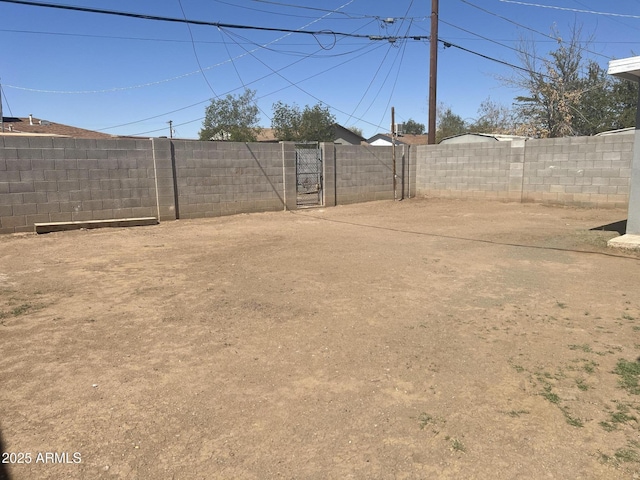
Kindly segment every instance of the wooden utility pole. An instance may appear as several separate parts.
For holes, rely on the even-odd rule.
[[[172,140],[173,136],[173,131],[172,124],[172,120],[170,120],[168,121],[170,132],[170,137]]]
[[[396,142],[396,135],[395,112],[395,108],[391,106],[391,125],[392,147],[392,153],[393,175],[393,184],[394,200],[397,200],[397,186],[396,163],[396,148],[395,150]]]
[[[2,101],[2,87],[0,82],[0,131],[3,132],[4,132],[4,122],[3,118]]]
[[[431,26],[430,39],[430,62],[429,85],[429,108],[428,131],[428,144],[436,144],[436,117],[437,101],[436,97],[437,83],[437,64],[438,42],[438,20],[439,0],[432,0]]]

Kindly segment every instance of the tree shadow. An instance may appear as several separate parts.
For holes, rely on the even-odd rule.
[[[626,231],[627,220],[620,220],[622,221],[615,222],[608,224],[596,227],[589,229],[592,231],[598,231],[596,230],[605,231],[613,231],[617,232],[621,235],[624,235]]]
[[[11,480],[11,478],[7,468],[6,469],[6,464],[2,463],[2,458],[0,458],[0,480]],[[2,438],[2,433],[0,430],[0,454],[3,454],[5,452],[3,439]]]

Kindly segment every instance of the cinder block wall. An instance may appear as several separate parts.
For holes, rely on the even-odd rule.
[[[174,147],[177,195],[178,201],[177,211],[180,218],[199,218],[250,212],[283,210],[285,206],[283,163],[284,150],[281,144],[240,143],[185,141],[173,141]],[[295,153],[292,149],[289,155],[291,164],[295,168]]]
[[[178,218],[193,218],[296,208],[295,145],[291,143],[274,144],[122,139],[82,139],[0,136],[0,233],[33,231],[33,223],[155,216],[162,221]],[[396,149],[397,198],[419,195],[471,197],[516,201],[530,201],[601,207],[626,207],[628,200],[634,134],[603,137],[582,137],[521,142],[408,147]],[[350,146],[322,144],[327,163],[324,198],[328,206],[393,198],[392,147]]]
[[[516,193],[511,188],[510,172],[512,160],[511,144],[505,142],[477,143],[422,146],[418,147],[417,190],[419,194],[446,197],[472,197],[512,200],[520,200],[521,180]]]
[[[393,181],[393,170],[392,147],[355,146],[335,145],[335,178],[336,204],[346,204],[394,198]],[[409,147],[396,146],[396,152],[397,198],[407,197],[409,193],[409,188],[411,184],[415,185],[416,157],[411,155]],[[414,187],[411,187],[411,195],[415,194]]]
[[[33,224],[41,222],[72,221],[148,216],[156,216],[156,202],[152,154],[149,140],[111,139],[83,139],[0,136],[0,233],[33,231]]]
[[[617,207],[626,208],[628,204],[634,133],[595,137],[581,137],[539,140],[530,140],[526,142],[526,157],[523,182],[523,201],[606,207]]]
[[[568,205],[610,207],[627,207],[628,200],[634,133],[599,137],[575,137],[559,139],[544,139],[510,142],[495,142],[479,144],[462,144],[423,146],[417,147],[417,161],[418,165],[416,189],[419,195],[464,198],[482,198],[498,200],[549,203]]]

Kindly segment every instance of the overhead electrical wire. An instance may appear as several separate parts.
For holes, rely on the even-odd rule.
[[[332,30],[323,30],[313,31],[297,29],[291,29],[234,24],[218,22],[210,22],[198,20],[190,20],[183,14],[184,18],[165,17],[117,11],[48,3],[28,0],[0,0],[0,3],[9,3],[32,6],[61,9],[91,13],[122,16],[127,17],[158,21],[182,23],[197,25],[215,26],[222,32],[225,30],[244,29],[262,31],[268,31],[285,33],[287,34],[274,42],[293,34],[312,35],[317,40],[318,36],[330,35],[335,37],[354,38],[373,40],[385,40],[391,43],[407,40],[414,40],[419,41],[428,40],[430,36],[420,35],[409,35],[410,28],[408,28],[405,35],[377,35],[350,33],[340,32]],[[491,61],[496,62],[517,70],[524,71],[530,74],[540,75],[544,77],[545,75],[467,48],[438,37],[438,41],[446,47],[454,47],[463,51]],[[347,113],[340,110],[329,105],[284,77],[279,72],[285,69],[274,70],[252,54],[259,49],[250,52],[243,48],[246,52],[235,59],[241,58],[247,55],[251,55],[270,69],[272,73],[266,76],[278,75],[293,86],[300,89],[304,93],[308,95],[338,112],[348,115]],[[562,41],[550,35],[548,35],[520,24],[500,15],[493,13],[466,0],[460,0],[464,3],[526,29],[534,32],[556,41]],[[197,73],[204,74],[203,69],[199,63],[200,68],[197,72],[193,72],[169,79],[156,82],[152,82],[138,86],[87,92],[88,93],[102,93],[108,91],[114,91],[132,88],[137,88],[162,83]],[[298,7],[298,6],[276,2],[261,0],[253,0],[263,3],[293,7]],[[164,114],[138,121],[107,128],[102,130],[110,129],[132,124],[159,117],[168,114]],[[529,4],[525,2],[517,2],[513,0],[500,0],[506,3],[515,3],[532,6],[541,6],[538,4]],[[168,113],[172,113],[204,103],[209,100],[206,100]],[[299,7],[311,10],[323,10],[331,13],[346,13],[313,8],[315,7]],[[460,28],[450,23],[450,26],[461,29],[479,37],[483,38],[482,36]],[[214,66],[218,66],[230,62],[234,62],[234,58],[232,58]],[[195,53],[195,41],[191,35],[191,42]],[[518,50],[505,45],[499,44],[502,46],[516,51]],[[484,37],[485,40],[491,41],[500,44],[494,40]],[[371,16],[369,18],[375,18],[381,21],[381,17]],[[403,56],[406,48],[406,41],[402,53]],[[22,88],[25,90],[37,91],[38,90]],[[15,88],[20,88],[8,85],[6,87]],[[601,56],[605,56],[594,52],[590,52]],[[584,12],[587,13],[599,13],[597,12]],[[346,6],[355,0],[351,0]],[[375,124],[364,121],[372,125],[376,125]],[[248,83],[248,85],[258,80]],[[237,41],[237,45],[241,46]]]
[[[396,77],[390,92],[389,93],[387,103],[385,107],[382,111],[382,119],[378,122],[383,123],[385,117],[389,109],[401,69],[406,49],[406,42],[404,42],[403,46],[396,57],[385,78],[379,89],[378,93],[371,103],[368,111],[374,103],[376,98],[378,97],[383,87],[386,83],[398,59],[400,59],[398,67],[396,70]],[[415,1],[411,0],[404,17],[407,17]],[[400,32],[406,20],[402,20],[402,21],[396,30],[396,34]],[[409,25],[406,31],[407,33],[411,30],[412,21],[409,21]]]
[[[6,95],[4,91],[3,85],[0,82],[0,96],[2,101],[3,99],[5,104],[6,104],[10,114],[13,118],[13,114],[10,106],[7,99]],[[2,110],[1,105],[0,106],[0,110]]]
[[[172,111],[150,117],[137,121],[106,128],[99,131],[126,126],[158,118],[199,105],[209,102],[210,98],[192,105]],[[255,100],[260,100],[297,85],[283,77],[290,85],[282,87],[260,96]],[[315,99],[321,103],[326,105],[333,110],[344,115],[349,115],[347,113],[337,108],[330,105],[311,95]],[[349,63],[352,59],[347,60],[328,68],[322,72],[325,73]],[[129,134],[133,136],[140,135],[162,131],[165,127],[158,129],[139,133]],[[266,78],[277,74],[277,72],[273,72],[260,78],[246,84],[250,85]],[[306,77],[297,81],[298,84],[317,77],[317,74],[314,73]],[[377,128],[381,128],[381,126],[361,118],[359,118],[360,121]],[[300,59],[280,69],[282,71],[287,69],[304,60]],[[371,50],[377,50],[385,45],[379,43],[370,45]],[[178,126],[203,120],[204,116],[181,124],[175,124]],[[227,95],[241,88],[237,87],[220,95]],[[242,38],[238,34],[231,34]],[[300,88],[305,94],[307,92]],[[232,32],[226,32],[228,35]]]
[[[224,35],[222,38],[225,49],[233,66],[234,70],[244,89],[246,89],[245,83],[241,75],[230,52],[226,41],[224,41]],[[335,10],[328,13],[319,18],[313,19],[315,20],[303,26],[299,28],[303,29],[325,18],[347,6],[356,0],[349,0],[349,1]],[[256,105],[263,115],[270,120],[271,120],[270,114],[266,113],[256,102]],[[221,34],[226,34],[221,28],[218,29]],[[326,47],[321,46],[322,50]],[[288,34],[284,36],[291,35]]]
[[[401,52],[399,56],[399,64],[396,70],[396,76],[393,85],[389,94],[387,103],[385,109],[383,109],[383,116],[380,121],[382,124],[391,104],[400,73],[406,51],[407,42],[404,42],[401,48]],[[394,132],[394,127],[392,127],[391,132]],[[391,68],[388,72],[391,73]],[[384,82],[386,83],[387,78]],[[395,66],[395,60],[394,63]]]
[[[285,7],[302,9],[314,11],[331,11],[326,9],[315,7],[272,1],[273,0],[252,0],[253,2],[281,6],[285,6]],[[348,17],[348,19],[360,19],[371,18],[379,20],[383,20],[385,18],[378,15],[363,14],[359,14],[344,12],[336,12]],[[408,17],[408,14],[403,17],[394,17],[395,21],[400,19],[416,21],[425,21],[430,20],[430,16]]]
[[[0,0],[0,3],[10,3],[23,5],[92,13],[158,21],[180,23],[187,23],[195,25],[211,26],[220,28],[239,29],[301,34],[317,36],[322,35],[330,35],[357,38],[367,38],[371,40],[387,40],[394,41],[404,38],[364,34],[352,34],[330,30],[309,31],[305,30],[269,27],[206,21],[135,13],[67,5],[55,4],[25,0]],[[422,40],[426,38],[410,36],[405,39]]]
[[[585,10],[566,7],[555,6],[551,5],[547,5],[532,3],[525,2],[513,0],[499,0],[500,2],[505,3],[541,8],[558,10],[571,12],[576,13],[582,13],[606,16],[637,19],[640,19],[640,15],[622,14],[589,10]]]
[[[202,67],[197,51],[194,40],[193,33],[191,29],[191,25],[187,22],[186,24],[189,34],[192,48],[196,62],[198,66],[200,72],[205,82],[215,97],[219,97],[209,81]],[[177,0],[181,11],[185,20],[187,19],[181,0]]]
[[[15,89],[39,93],[56,94],[87,94],[108,93],[148,87],[181,79],[190,76],[203,73],[203,71],[218,67],[248,55],[249,53],[246,52],[228,60],[223,61],[213,65],[205,67],[195,71],[190,72],[166,79],[124,87],[115,87],[107,89],[98,90],[76,91],[65,91],[37,89],[11,85],[7,85],[7,87]],[[253,51],[260,49],[264,49],[271,45],[275,44],[292,35],[291,31],[282,36],[264,44],[259,44],[249,41],[246,42],[258,46]],[[306,28],[320,19],[313,21],[299,28]],[[351,1],[338,8],[342,8],[355,0]],[[191,35],[191,40],[193,43],[193,38]],[[200,66],[199,60],[198,65]]]
[[[494,16],[519,27],[532,32],[540,35],[560,43],[564,43],[561,38],[556,37],[547,33],[542,32],[517,22],[509,18],[504,16],[488,10],[473,3],[467,0],[459,0],[463,3],[475,8],[488,14]],[[597,52],[586,49],[583,50],[587,52],[597,56],[605,58],[609,60],[612,58]]]
[[[208,99],[185,107],[161,114],[146,118],[141,120],[104,128],[97,131],[103,131],[130,125],[158,118],[205,103],[211,101]],[[265,46],[260,44],[258,48],[248,51],[238,42],[234,40],[235,44],[246,50],[243,54],[236,56],[235,59],[241,58],[247,55],[251,55],[256,51],[264,47]],[[252,84],[276,74],[278,72],[274,72],[272,68],[272,73],[268,74],[243,85],[243,89]],[[305,58],[302,58],[283,67],[278,71],[282,71],[295,65],[301,62]],[[291,34],[287,34],[265,45],[269,45],[279,41],[290,35]],[[255,44],[255,43],[237,34],[233,34],[250,44]],[[325,72],[342,65],[348,61],[348,60],[326,70]],[[224,95],[232,93],[232,92],[240,89],[236,88],[222,94]],[[223,28],[218,30],[230,37],[231,32],[223,32]],[[140,134],[151,133],[162,130],[162,129],[142,133]],[[350,0],[348,3],[339,8],[346,6],[356,0]],[[314,52],[306,57],[309,58],[318,52]],[[364,25],[355,30],[356,32],[367,25]],[[376,49],[384,44],[380,44],[373,49]],[[270,94],[273,94],[284,89],[280,89]],[[307,80],[315,76],[314,75],[303,80]],[[304,28],[312,23],[310,23],[300,28]],[[194,120],[187,123],[191,123],[199,120]],[[230,60],[233,64],[234,57]],[[371,44],[365,47],[368,48]],[[179,126],[180,124],[175,125]]]

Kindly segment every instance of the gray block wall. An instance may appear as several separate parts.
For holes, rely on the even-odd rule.
[[[213,142],[160,139],[83,139],[7,136],[0,136],[0,233],[34,231],[33,223],[113,219],[153,216],[162,221],[180,218],[199,218],[239,213],[296,209],[295,146],[292,142],[277,144]],[[634,135],[536,140],[524,142],[396,147],[397,199],[421,195],[553,203],[584,206],[625,207],[628,203]],[[333,145],[322,143],[324,183],[323,199],[326,206],[393,198],[392,148],[386,147]]]
[[[420,195],[463,198],[483,198],[496,200],[534,202],[568,205],[606,207],[625,207],[628,203],[629,187],[634,138],[633,134],[595,137],[574,137],[558,139],[534,139],[526,141],[422,146],[417,148],[418,165],[416,189]]]
[[[201,142],[200,141],[173,141],[177,196],[177,210],[179,218],[199,218],[262,211],[283,210],[287,201],[292,201],[295,209],[295,192],[285,200],[285,190],[283,156],[291,158],[289,168],[295,168],[295,150],[289,151],[285,145],[266,143]],[[295,169],[290,183],[295,187]]]
[[[594,137],[580,137],[540,140],[530,140],[526,142],[526,159],[523,186],[523,201],[566,204],[582,206],[615,207],[626,208],[628,201],[633,144],[635,135],[628,134]]]
[[[392,147],[356,146],[335,145],[335,196],[336,204],[346,204],[394,198],[393,179],[393,164]],[[397,146],[396,151],[396,195],[398,199],[409,197],[410,184],[415,184],[416,157],[411,155],[409,147]],[[414,193],[415,187],[411,187],[411,193]]]
[[[81,139],[11,136],[0,136],[0,233],[7,233],[33,231],[33,224],[43,222],[74,221],[149,216],[155,216],[157,207],[155,191],[152,153],[149,140],[113,139]]]
[[[419,146],[418,151],[417,190],[419,194],[447,197],[468,197],[513,200],[520,200],[522,151],[513,152],[510,144],[506,142],[495,142],[493,143],[479,143]]]

